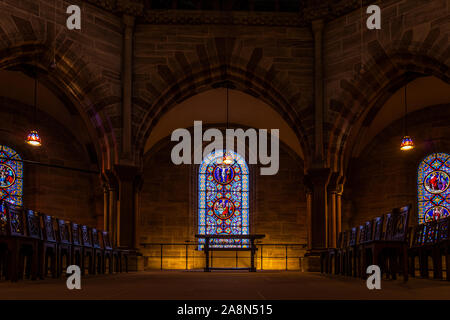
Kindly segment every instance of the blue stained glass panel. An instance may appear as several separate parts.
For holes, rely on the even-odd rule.
[[[232,151],[224,151],[222,152],[212,153],[205,157],[199,168],[198,183],[198,234],[225,235],[244,235],[249,233],[249,170],[244,158],[240,155]],[[248,247],[249,243],[247,239],[211,239],[212,247],[225,248],[243,248]],[[223,159],[225,154],[232,159],[232,164],[224,164]],[[203,248],[205,239],[199,239],[199,251]]]
[[[6,201],[10,203],[18,206],[22,206],[23,202],[23,165],[22,160],[19,154],[15,151],[9,147],[0,145],[0,201]]]
[[[443,153],[434,153],[425,158],[421,163],[418,170],[418,206],[419,224],[449,216],[450,210],[450,155]]]

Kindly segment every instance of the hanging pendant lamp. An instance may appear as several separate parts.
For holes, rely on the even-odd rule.
[[[414,149],[415,145],[413,139],[408,135],[407,124],[407,87],[405,84],[404,97],[405,109],[404,122],[404,126],[405,134],[401,142],[400,149],[403,151],[408,151]]]
[[[37,131],[38,130],[31,130],[27,136],[26,141],[29,145],[36,147],[40,147],[42,145],[41,143],[41,139]],[[34,121],[33,125],[36,127],[37,113],[37,84],[38,86],[37,77],[37,70],[35,73],[34,99]]]

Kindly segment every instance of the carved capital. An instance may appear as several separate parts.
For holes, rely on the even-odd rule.
[[[306,26],[306,23],[298,13],[294,13],[250,12],[244,12],[238,11],[225,13],[218,11],[203,11],[181,10],[177,10],[157,11],[147,10],[144,15],[146,22],[150,24],[181,24],[194,25],[209,24],[232,25],[258,25],[281,26]]]
[[[143,14],[144,10],[144,5],[143,0],[117,0],[116,6],[116,10],[129,15],[136,16],[140,16]]]
[[[306,26],[315,20],[323,19],[326,22],[360,8],[360,0],[315,0],[301,1],[299,12],[272,12],[238,11],[219,11],[191,10],[174,10],[171,1],[167,1],[163,10],[152,10],[149,2],[142,0],[84,0],[99,7],[112,12],[132,15],[137,17],[144,16],[146,22],[150,24],[183,24],[187,25],[210,24],[243,25],[291,26]],[[370,0],[363,0],[364,5],[370,4]]]

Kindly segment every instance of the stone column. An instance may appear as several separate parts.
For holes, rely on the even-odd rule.
[[[312,189],[312,194],[310,208],[311,216],[308,235],[310,240],[307,253],[305,255],[305,270],[310,271],[319,271],[320,267],[319,260],[320,253],[327,248],[328,241],[327,240],[328,221],[327,208],[327,189],[330,176],[330,168],[319,168],[317,169],[311,169],[308,171],[307,178]]]
[[[319,165],[323,165],[324,154],[323,141],[324,104],[324,91],[323,68],[323,34],[324,24],[323,20],[316,20],[312,22],[312,28],[314,39],[314,87],[315,119],[315,145],[314,156],[315,162]]]
[[[140,226],[140,199],[141,193],[143,186],[143,180],[142,175],[137,175],[134,182],[135,194],[135,200],[134,198],[135,204],[135,241],[134,246],[135,248],[139,248],[140,244],[140,236],[139,238],[140,232],[139,228]]]
[[[305,179],[306,195],[307,217],[306,215],[307,236],[307,250],[310,251],[312,247],[312,239],[311,226],[312,206],[313,190],[308,179]]]
[[[111,242],[115,246],[117,246],[117,235],[116,231],[117,221],[117,204],[118,200],[117,193],[118,185],[116,176],[112,170],[106,170],[104,173],[105,181],[106,181],[108,197],[108,203],[104,206],[106,206],[105,211],[107,211],[107,225],[104,229],[109,232]]]
[[[339,173],[333,172],[330,177],[330,180],[328,186],[328,247],[332,247],[332,248],[336,247],[337,233],[337,194],[339,186],[338,185],[340,178]]]
[[[117,238],[117,231],[116,233],[117,225],[117,203],[118,199],[117,194],[117,188],[114,186],[110,186],[109,189],[109,227],[108,231],[110,232],[110,236],[111,240],[115,247],[118,243]]]
[[[331,248],[335,248],[336,246],[336,196],[336,192],[333,190],[329,189],[328,194],[328,247]]]
[[[343,185],[340,185],[338,190],[336,193],[336,209],[337,231],[336,229],[337,235],[341,232],[342,232],[342,201]]]
[[[116,229],[117,235],[117,247],[127,249],[131,252],[128,257],[129,266],[129,270],[134,271],[143,270],[143,260],[141,255],[138,251],[139,246],[138,239],[138,229],[139,193],[141,182],[141,174],[137,166],[117,165],[115,167],[115,172],[118,179],[119,190],[118,191],[118,204],[117,225]]]
[[[118,246],[130,249],[136,249],[135,243],[136,231],[136,217],[135,194],[135,182],[136,178],[139,174],[138,168],[134,166],[116,165],[114,170],[118,180],[119,189],[118,200],[118,204],[117,225],[116,229],[117,235],[117,242]]]
[[[122,150],[121,159],[128,160],[132,160],[132,80],[133,72],[132,68],[133,54],[133,40],[135,17],[130,15],[125,14],[123,17],[123,24],[124,28],[123,41],[122,68]]]
[[[109,213],[110,207],[110,203],[109,196],[110,198],[109,188],[106,182],[103,186],[103,228],[104,230],[109,232],[110,230],[109,225],[110,227],[110,211]]]

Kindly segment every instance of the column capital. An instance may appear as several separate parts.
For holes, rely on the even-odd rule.
[[[129,15],[134,17],[135,16],[139,16],[143,14],[144,9],[144,5],[143,1],[139,0],[117,0],[116,6],[119,11],[124,12],[124,15]]]
[[[105,170],[102,174],[102,180],[103,180],[105,185],[109,190],[116,189],[118,184],[117,178],[115,174],[112,170]]]
[[[121,181],[132,181],[139,177],[141,174],[140,170],[137,166],[121,165],[115,165],[114,168],[114,172],[116,177]]]
[[[337,172],[332,172],[330,176],[330,180],[328,184],[328,191],[331,193],[335,193],[337,194],[342,193],[343,189],[344,181],[345,180],[344,177]]]
[[[323,32],[324,26],[324,20],[322,19],[316,19],[318,20],[314,20],[311,22],[312,30],[314,34]]]
[[[131,15],[127,14],[124,14],[122,17],[122,21],[125,28],[133,28],[135,24],[135,17]]]
[[[327,185],[330,179],[330,176],[331,172],[330,168],[312,168],[307,171],[307,174],[306,179],[309,180],[311,184],[315,187],[322,185],[325,186]]]

